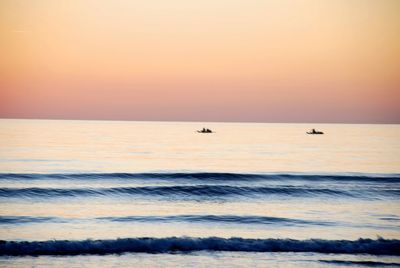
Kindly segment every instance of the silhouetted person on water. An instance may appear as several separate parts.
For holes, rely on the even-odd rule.
[[[309,134],[325,134],[321,131],[317,131],[314,129],[313,129],[309,132],[306,133]]]
[[[201,133],[213,133],[212,130],[211,130],[207,128],[208,129],[204,128],[200,131],[199,129],[198,132]]]

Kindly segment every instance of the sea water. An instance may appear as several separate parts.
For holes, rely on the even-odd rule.
[[[0,266],[9,267],[189,267],[268,267],[400,266],[400,125],[219,123],[37,120],[10,120],[2,119],[0,126]],[[324,131],[325,135],[309,135],[305,132],[312,128]],[[214,133],[197,133],[204,127],[212,129]]]

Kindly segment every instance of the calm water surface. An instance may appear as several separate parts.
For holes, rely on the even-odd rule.
[[[202,267],[219,266],[223,267],[276,266],[284,267],[391,266],[400,265],[400,125],[388,125],[192,123],[96,121],[0,120],[0,240],[8,241],[0,245],[0,266],[11,267],[108,267],[115,266],[178,267],[197,266]],[[326,135],[308,135],[304,133],[311,128],[324,131]],[[200,134],[195,131],[204,127],[212,128],[216,133]]]

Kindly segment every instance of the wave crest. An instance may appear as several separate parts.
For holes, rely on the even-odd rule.
[[[11,255],[15,256],[26,255],[69,255],[92,254],[115,254],[131,252],[152,253],[166,253],[200,251],[234,251],[257,252],[302,252],[360,254],[391,255],[400,255],[400,240],[389,240],[381,238],[376,240],[368,239],[359,239],[354,241],[344,240],[325,240],[317,239],[303,240],[281,239],[265,239],[225,238],[211,237],[207,238],[172,237],[168,238],[130,238],[111,240],[90,240],[74,241],[64,240],[23,242],[11,241],[0,241],[0,255]]]
[[[322,188],[315,188],[296,186],[289,186],[285,187],[275,186],[248,187],[223,185],[198,185],[180,186],[154,186],[132,187],[96,188],[39,188],[35,187],[29,188],[0,188],[0,197],[5,197],[9,198],[16,197],[63,197],[86,196],[128,195],[132,196],[136,195],[143,196],[156,196],[163,197],[167,196],[188,197],[214,197],[237,196],[243,196],[247,197],[256,196],[276,195],[295,196],[308,196],[325,195],[354,197],[358,196],[357,191],[351,191]],[[396,195],[400,194],[400,190],[390,190],[381,190],[381,193],[385,193],[391,195]]]

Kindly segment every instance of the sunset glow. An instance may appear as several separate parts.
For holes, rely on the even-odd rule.
[[[334,1],[290,0],[218,0],[189,1],[179,0],[164,1],[92,0],[53,1],[49,0],[3,0],[0,4],[0,118],[90,119],[198,121],[308,122],[395,123],[400,123],[400,0],[340,0]]]

